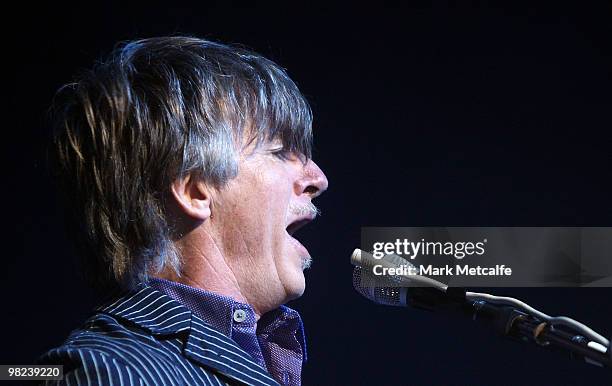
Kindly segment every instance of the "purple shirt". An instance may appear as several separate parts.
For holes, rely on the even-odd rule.
[[[285,306],[279,308],[262,315],[257,323],[254,309],[250,305],[238,302],[229,297],[210,292],[175,282],[162,279],[153,278],[148,281],[151,287],[169,296],[188,308],[212,327],[226,336],[232,339],[244,350],[252,356],[256,363],[268,371],[273,378],[282,385],[300,385],[302,364],[306,362],[306,350],[305,337],[301,318],[297,311]]]

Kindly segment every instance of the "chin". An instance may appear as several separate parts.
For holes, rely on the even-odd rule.
[[[305,278],[303,273],[301,269],[297,272],[291,272],[290,277],[285,282],[285,289],[286,293],[287,301],[296,299],[302,296],[305,290]]]
[[[287,301],[296,299],[303,295],[305,288],[304,263],[306,259],[310,260],[310,257],[306,249],[294,239],[287,244],[284,250],[282,262],[282,266],[280,267],[279,276],[284,288]]]

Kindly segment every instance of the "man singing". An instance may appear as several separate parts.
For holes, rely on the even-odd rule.
[[[54,163],[62,195],[71,214],[69,223],[88,277],[99,290],[119,294],[99,309],[59,347],[46,352],[40,363],[65,365],[63,384],[190,385],[246,384],[251,385],[299,385],[306,351],[300,314],[282,304],[301,296],[306,286],[303,271],[311,262],[307,249],[291,235],[318,215],[312,200],[327,188],[327,178],[311,158],[311,110],[295,84],[279,66],[253,52],[191,37],[161,37],[130,42],[115,50],[111,57],[60,90],[53,102],[57,125],[54,140]]]

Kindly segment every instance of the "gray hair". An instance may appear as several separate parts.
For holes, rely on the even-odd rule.
[[[55,167],[61,192],[71,215],[68,224],[84,262],[84,269],[97,287],[128,287],[146,279],[148,272],[170,268],[180,274],[180,257],[172,241],[172,231],[163,202],[173,181],[189,174],[219,188],[237,174],[237,157],[241,147],[249,143],[281,142],[285,151],[301,154],[307,159],[311,157],[312,115],[308,103],[284,70],[270,60],[243,48],[225,45],[192,37],[159,37],[120,44],[106,60],[99,63],[59,90],[52,105],[55,121],[54,143]]]

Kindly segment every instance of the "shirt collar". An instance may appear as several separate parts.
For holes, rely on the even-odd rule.
[[[303,362],[306,362],[306,344],[303,323],[301,317],[297,311],[284,305],[265,314],[257,321],[255,312],[250,305],[236,301],[230,297],[180,283],[158,278],[150,278],[148,284],[152,288],[164,293],[185,306],[212,327],[229,338],[232,338],[233,325],[236,320],[241,320],[240,324],[257,324],[257,334],[268,336],[280,333],[279,329],[284,330],[288,333],[294,333],[302,349],[303,357]]]

